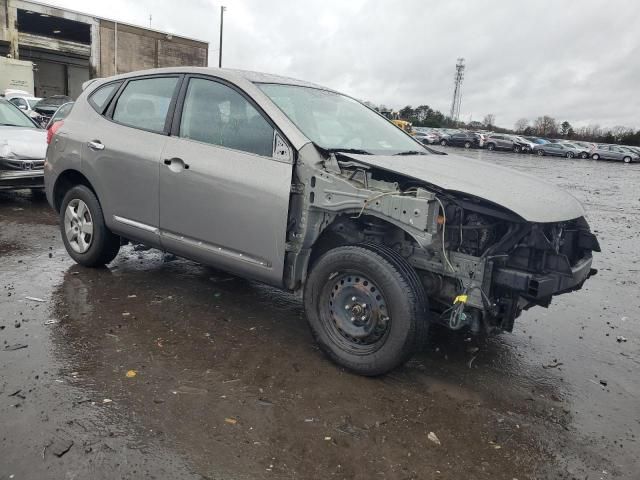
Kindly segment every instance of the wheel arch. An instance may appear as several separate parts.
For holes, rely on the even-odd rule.
[[[97,192],[87,177],[77,170],[73,169],[67,169],[60,174],[56,179],[52,192],[52,199],[54,208],[58,213],[61,207],[62,201],[67,192],[76,185],[83,185],[90,189],[97,197]]]

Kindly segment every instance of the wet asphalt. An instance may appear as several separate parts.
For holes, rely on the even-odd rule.
[[[483,340],[434,328],[427,347],[404,367],[379,379],[362,378],[342,371],[329,362],[313,344],[298,298],[155,250],[137,250],[128,244],[108,268],[93,270],[74,265],[63,248],[55,214],[42,198],[25,191],[0,194],[0,479],[100,478],[213,479],[584,479],[637,479],[640,468],[640,247],[640,164],[622,164],[443,148],[528,172],[564,187],[584,203],[603,250],[594,260],[599,272],[581,291],[557,297],[549,309],[534,308],[517,319],[514,332]]]

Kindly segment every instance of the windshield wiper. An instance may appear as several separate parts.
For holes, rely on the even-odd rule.
[[[352,148],[326,148],[325,151],[331,153],[348,153],[357,154],[368,155],[372,155],[372,153],[368,151],[362,149]]]
[[[394,156],[399,156],[418,155],[427,155],[427,153],[423,151],[409,150],[410,151],[405,151],[394,154]]]
[[[4,126],[17,127],[21,127],[24,125],[20,125],[8,123],[0,123],[0,126]]]

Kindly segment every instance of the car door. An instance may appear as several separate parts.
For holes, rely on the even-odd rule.
[[[89,102],[94,108],[105,101],[105,90],[119,88],[118,93],[110,103],[107,111],[84,129],[83,167],[97,190],[105,216],[105,221],[112,230],[126,238],[137,240],[150,245],[159,246],[159,179],[161,155],[170,129],[171,118],[169,112],[175,104],[182,76],[178,75],[133,77],[121,84],[100,86],[89,98]]]
[[[191,76],[183,85],[172,131],[164,150],[160,173],[160,229],[162,245],[167,250],[186,257],[276,285],[282,285],[289,200],[293,167],[291,154],[274,156],[274,144],[285,141],[275,127],[254,102],[236,87],[211,77]]]
[[[621,161],[625,155],[624,151],[623,151],[617,147],[613,146],[609,147],[609,158],[613,160],[616,160]]]

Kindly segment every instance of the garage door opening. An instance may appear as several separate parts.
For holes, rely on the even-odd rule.
[[[18,9],[17,12],[19,31],[26,33],[90,45],[91,43],[91,28],[89,24],[28,10]]]

